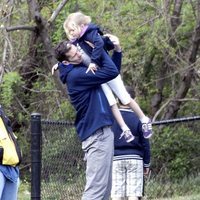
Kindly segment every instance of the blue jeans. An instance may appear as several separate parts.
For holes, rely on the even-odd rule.
[[[6,178],[2,173],[0,170],[0,199],[3,200],[17,200],[17,195],[19,184],[19,177],[17,182],[11,182],[10,180],[6,179]]]
[[[84,192],[82,198],[82,200],[109,200],[110,192],[111,192],[112,176],[112,165],[114,146],[114,136],[112,130],[111,132],[111,127],[107,126],[108,127],[101,128],[97,130],[94,134],[84,141],[82,143],[82,149],[84,150],[85,154],[85,158],[87,162],[86,171],[86,184]]]

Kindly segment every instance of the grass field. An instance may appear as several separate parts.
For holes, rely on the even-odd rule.
[[[200,194],[198,195],[186,196],[182,197],[184,196],[180,197],[164,198],[160,199],[159,198],[153,199],[150,200],[200,200]],[[30,192],[28,191],[20,191],[19,193],[18,200],[29,200],[31,199]],[[143,198],[143,200],[148,200],[147,198]]]
[[[197,177],[192,177],[189,179],[185,179],[176,183],[168,183],[162,184],[153,180],[152,180],[146,185],[145,192],[147,196],[142,199],[145,200],[200,200],[200,176],[195,176]],[[29,200],[31,199],[30,188],[30,184],[26,182],[21,182],[18,195],[18,200]],[[67,188],[64,184],[63,186],[64,186],[61,190],[56,192],[61,193],[59,192],[64,193],[64,191],[67,191],[69,196],[69,185]],[[70,192],[72,195],[77,192],[74,192],[74,185],[72,185],[71,188],[71,192]],[[75,197],[70,196],[72,197],[69,199],[74,199]],[[58,199],[57,198],[54,200],[60,200],[58,196]],[[53,183],[56,185],[59,183]],[[80,200],[77,197],[76,200]],[[52,191],[53,192],[57,190]]]
[[[26,182],[21,182],[20,185],[18,195],[18,200],[30,200],[31,199],[30,188],[29,184]]]
[[[179,197],[163,198],[156,198],[150,200],[200,200],[200,193],[199,195],[183,196]],[[31,195],[29,189],[28,191],[28,187],[23,185],[24,186],[21,186],[19,191],[18,200],[29,200],[31,199]],[[143,200],[147,200],[149,199],[144,197]]]
[[[198,195],[184,196],[178,197],[166,198],[158,199],[160,198],[152,199],[153,200],[200,200],[200,194]],[[148,200],[147,198],[146,200]]]

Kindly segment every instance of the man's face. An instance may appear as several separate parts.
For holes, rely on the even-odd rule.
[[[66,55],[68,58],[68,62],[71,64],[80,64],[82,62],[82,58],[81,51],[80,53],[78,49],[75,45],[71,45],[71,49],[66,53]]]

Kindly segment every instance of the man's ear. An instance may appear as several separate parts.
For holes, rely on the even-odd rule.
[[[65,60],[61,62],[65,65],[69,65],[70,63],[67,61]]]

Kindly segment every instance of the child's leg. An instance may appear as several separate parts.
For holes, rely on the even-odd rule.
[[[101,86],[104,92],[104,93],[106,96],[110,106],[111,106],[111,109],[116,120],[120,127],[121,127],[122,131],[129,130],[128,126],[126,124],[123,119],[119,110],[117,106],[117,102],[110,88],[107,84],[102,84]]]
[[[127,92],[123,82],[121,78],[121,75],[118,75],[117,77],[108,82],[107,83],[116,96],[119,98],[122,103],[122,104],[127,105],[130,103],[131,99],[131,98],[128,92]]]
[[[106,96],[110,106],[111,106],[111,109],[116,120],[120,127],[121,127],[122,131],[129,130],[128,126],[126,124],[123,119],[119,110],[117,106],[117,102],[110,88],[107,84],[102,84],[101,86],[104,92],[104,93]]]
[[[143,133],[145,138],[147,138],[151,137],[152,133],[152,125],[150,119],[144,115],[144,114],[140,107],[134,99],[132,99],[126,90],[126,89],[120,75],[119,75],[114,79],[113,79],[107,83],[115,94],[120,100],[124,105],[127,105],[136,113],[143,125]]]
[[[141,119],[145,116],[143,112],[139,106],[130,96],[128,92],[127,92],[123,82],[120,75],[118,75],[118,76],[107,83],[110,87],[111,89],[124,105],[129,105],[132,110],[137,114],[140,119]]]
[[[128,104],[133,111],[137,114],[141,121],[142,121],[142,119],[146,117],[138,104],[135,100],[131,98],[130,103]]]
[[[116,100],[110,88],[107,84],[102,84],[101,86],[106,96],[110,106],[111,106],[111,108],[113,115],[115,118],[117,122],[121,128],[123,132],[122,135],[123,136],[125,136],[127,142],[129,142],[133,140],[134,138],[135,137],[131,134],[130,130],[126,124],[118,108]]]
[[[101,85],[101,89],[102,88],[105,95],[108,101],[110,106],[115,105],[113,104],[117,104],[117,103],[116,99],[112,92],[111,88],[109,87],[107,83],[105,83]]]
[[[111,109],[114,116],[117,122],[121,128],[123,132],[122,133],[119,139],[121,139],[124,135],[126,142],[130,142],[133,140],[134,140],[134,136],[132,134],[130,130],[126,124],[118,108],[117,104],[115,104],[111,106]]]
[[[121,128],[123,132],[124,131],[129,130],[129,129],[125,122],[124,121],[124,120],[118,108],[117,104],[115,104],[111,106],[111,109],[114,116],[117,122]]]

